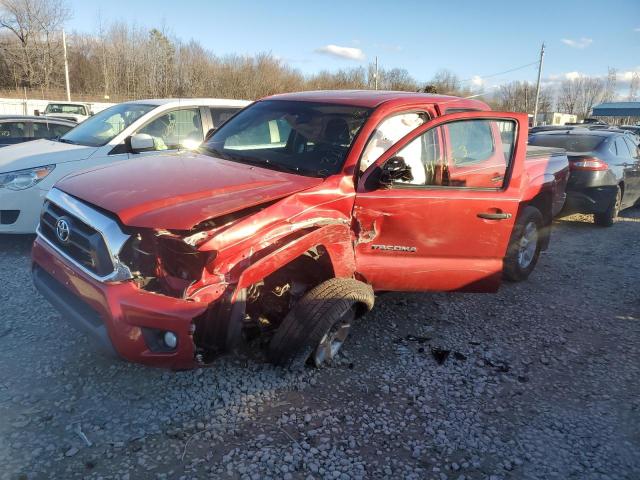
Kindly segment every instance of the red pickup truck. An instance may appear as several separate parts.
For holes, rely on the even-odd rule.
[[[272,362],[282,364],[310,362],[318,366],[332,360],[345,340],[354,319],[373,307],[375,291],[496,291],[502,278],[522,281],[534,268],[540,251],[548,245],[552,217],[562,207],[569,166],[565,154],[547,149],[527,152],[527,115],[493,112],[481,101],[444,96],[380,91],[333,91],[278,95],[253,103],[209,135],[199,151],[141,158],[70,175],[48,193],[32,254],[34,283],[42,294],[69,319],[105,349],[131,361],[177,369],[197,367],[249,339],[261,339]]]

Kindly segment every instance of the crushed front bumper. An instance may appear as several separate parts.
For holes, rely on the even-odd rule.
[[[193,341],[193,319],[205,313],[207,304],[178,299],[141,290],[131,281],[116,283],[102,283],[75,269],[63,261],[61,257],[41,239],[37,238],[32,249],[32,273],[35,286],[60,312],[64,318],[68,320],[77,328],[87,333],[101,351],[116,355],[128,361],[154,366],[175,369],[193,368],[199,365],[195,357],[195,347]],[[176,349],[169,351],[158,351],[145,341],[145,332],[154,331],[173,331],[178,339]]]

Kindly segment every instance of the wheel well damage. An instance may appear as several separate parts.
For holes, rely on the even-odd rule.
[[[221,353],[231,350],[242,341],[250,341],[262,337],[268,337],[276,329],[293,306],[304,294],[327,279],[334,277],[335,273],[329,253],[323,245],[317,245],[260,279],[246,286],[228,285],[220,301],[213,303],[205,313],[194,319],[194,341],[199,361],[206,363]]]

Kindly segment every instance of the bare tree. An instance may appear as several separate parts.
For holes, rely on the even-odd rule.
[[[629,101],[636,101],[637,99],[638,91],[640,87],[640,72],[633,72],[629,87],[629,91],[628,98]]]
[[[443,69],[438,71],[428,83],[431,86],[435,89],[436,93],[443,94],[454,95],[460,92],[462,88],[460,80],[458,76],[452,72],[446,69]]]
[[[16,79],[22,85],[30,87],[40,87],[49,88],[60,67],[60,53],[61,46],[60,31],[64,23],[70,16],[70,12],[64,0],[0,0],[0,30],[9,34],[3,36],[0,45],[0,50],[6,62],[12,62],[16,67]]]
[[[561,84],[558,92],[557,103],[558,110],[564,113],[573,114],[579,114],[579,101],[582,82],[581,77],[573,80],[564,80]]]
[[[589,116],[593,106],[602,102],[606,94],[606,87],[605,83],[601,78],[593,77],[586,77],[582,79],[580,92],[579,93],[579,114],[584,118]]]
[[[616,98],[617,82],[617,69],[610,67],[609,66],[605,89],[605,92],[603,96],[602,101],[606,102],[610,102]]]
[[[588,117],[594,105],[602,102],[607,96],[607,84],[602,78],[594,77],[579,77],[572,80],[566,80],[562,82],[558,95],[557,102],[558,108],[565,113],[575,114],[582,118]]]
[[[513,81],[509,83],[501,85],[497,91],[495,105],[500,110],[524,112],[529,113],[533,113],[535,101],[536,88],[535,84],[528,82]],[[553,91],[549,88],[542,88],[540,92],[539,101],[539,112],[548,112],[552,111],[552,107]]]

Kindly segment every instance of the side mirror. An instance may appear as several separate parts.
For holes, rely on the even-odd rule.
[[[40,116],[41,112],[40,114],[40,111],[37,109],[34,110],[34,115],[36,116]]]
[[[214,127],[207,131],[206,136],[205,134],[204,142],[208,141],[215,132],[216,132],[217,128]]]
[[[131,136],[128,140],[131,152],[136,153],[147,151],[151,151],[155,150],[155,143],[153,137],[147,134],[139,133]]]
[[[411,167],[406,164],[404,158],[399,156],[396,156],[391,158],[383,165],[379,180],[379,183],[384,186],[389,186],[396,182],[408,182],[413,180],[413,176],[411,171]]]

